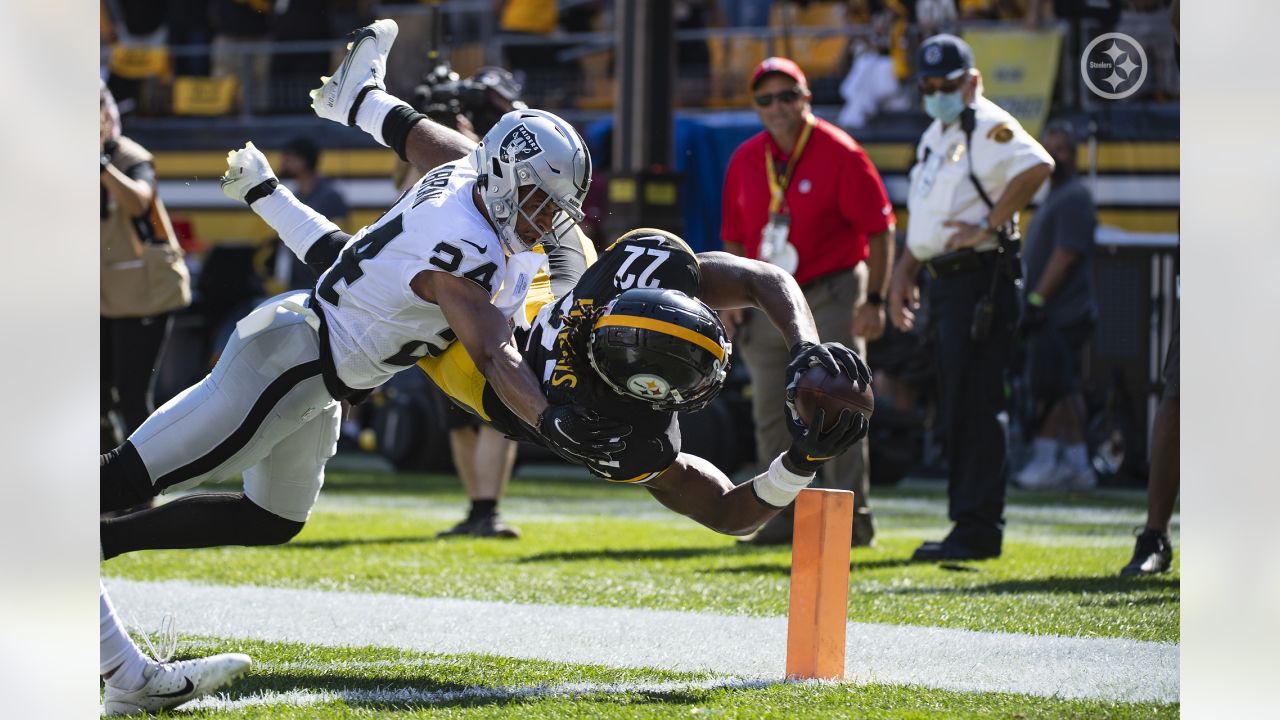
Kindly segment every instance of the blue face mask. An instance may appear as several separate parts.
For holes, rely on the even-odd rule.
[[[963,100],[963,89],[950,93],[937,92],[924,97],[924,109],[929,116],[945,123],[949,123],[955,120],[965,108],[965,104]]]

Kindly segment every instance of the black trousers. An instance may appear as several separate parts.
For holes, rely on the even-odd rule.
[[[992,290],[996,258],[992,252],[980,270],[933,279],[929,282],[930,326],[934,334],[940,391],[940,419],[945,430],[948,465],[949,516],[956,526],[950,537],[973,547],[999,549],[1002,538],[1006,480],[1006,434],[997,416],[1006,409],[1005,382],[1010,363],[1013,336],[1018,314],[1017,290],[1013,280],[1001,274]],[[993,313],[990,331],[985,340],[975,340],[972,335],[975,306],[986,296],[992,297]]]
[[[171,312],[143,318],[100,318],[100,415],[105,419],[110,411],[115,410],[121,420],[125,437],[132,433],[155,410],[153,394],[157,372],[173,322]],[[117,444],[126,438],[117,438]]]

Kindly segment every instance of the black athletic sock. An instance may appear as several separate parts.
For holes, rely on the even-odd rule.
[[[467,520],[472,521],[490,517],[497,514],[497,499],[473,499]]]
[[[230,545],[268,545],[285,543],[300,531],[304,523],[288,520],[259,507],[241,493],[195,493],[161,505],[100,522],[100,536],[104,558],[111,558],[124,553],[145,549],[197,548]]]

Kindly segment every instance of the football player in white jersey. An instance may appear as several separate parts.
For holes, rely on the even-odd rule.
[[[547,259],[534,246],[558,248],[580,218],[591,175],[590,160],[580,135],[554,114],[533,110],[509,112],[463,160],[457,160],[467,140],[433,123],[381,90],[386,55],[396,34],[393,21],[382,21],[358,31],[338,72],[316,94],[316,107],[375,130],[374,136],[420,168],[438,160],[453,160],[433,167],[379,220],[350,237],[281,187],[263,155],[251,144],[229,154],[223,193],[249,204],[299,257],[322,273],[314,291],[274,297],[241,321],[211,374],[156,411],[125,443],[103,457],[100,490],[102,511],[131,507],[164,492],[243,473],[244,493],[194,493],[151,509],[101,521],[103,559],[136,549],[280,544],[300,531],[322,486],[324,465],[336,450],[341,399],[358,399],[393,374],[460,341],[494,391],[531,430],[561,452],[600,459],[622,449],[629,425],[602,420],[580,406],[549,403],[512,341],[511,322],[523,323],[524,294]]]

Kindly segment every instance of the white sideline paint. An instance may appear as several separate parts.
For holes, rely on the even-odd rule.
[[[157,628],[166,612],[176,616],[179,633],[333,646],[375,646],[444,654],[473,653],[571,663],[709,673],[753,680],[778,680],[784,675],[786,620],[638,609],[523,604],[248,586],[208,586],[179,581],[149,582],[112,579],[108,584],[117,605],[130,610],[144,629]],[[1179,645],[1108,638],[1073,638],[850,622],[847,629],[847,681],[919,685],[957,691],[1009,692],[1066,698],[1175,702],[1179,699]],[[475,633],[477,618],[503,618],[501,632]]]
[[[351,704],[435,705],[470,700],[480,700],[501,702],[538,697],[577,697],[600,694],[654,693],[660,694],[725,688],[746,689],[768,686],[769,681],[724,678],[704,681],[656,683],[577,683],[520,687],[471,687],[460,690],[434,691],[406,687],[393,689],[373,690],[352,688],[326,691],[312,691],[262,692],[233,699],[223,695],[207,696],[182,706],[183,710],[203,709],[218,710],[236,710],[251,706],[277,705],[304,706],[330,703],[339,701]]]

